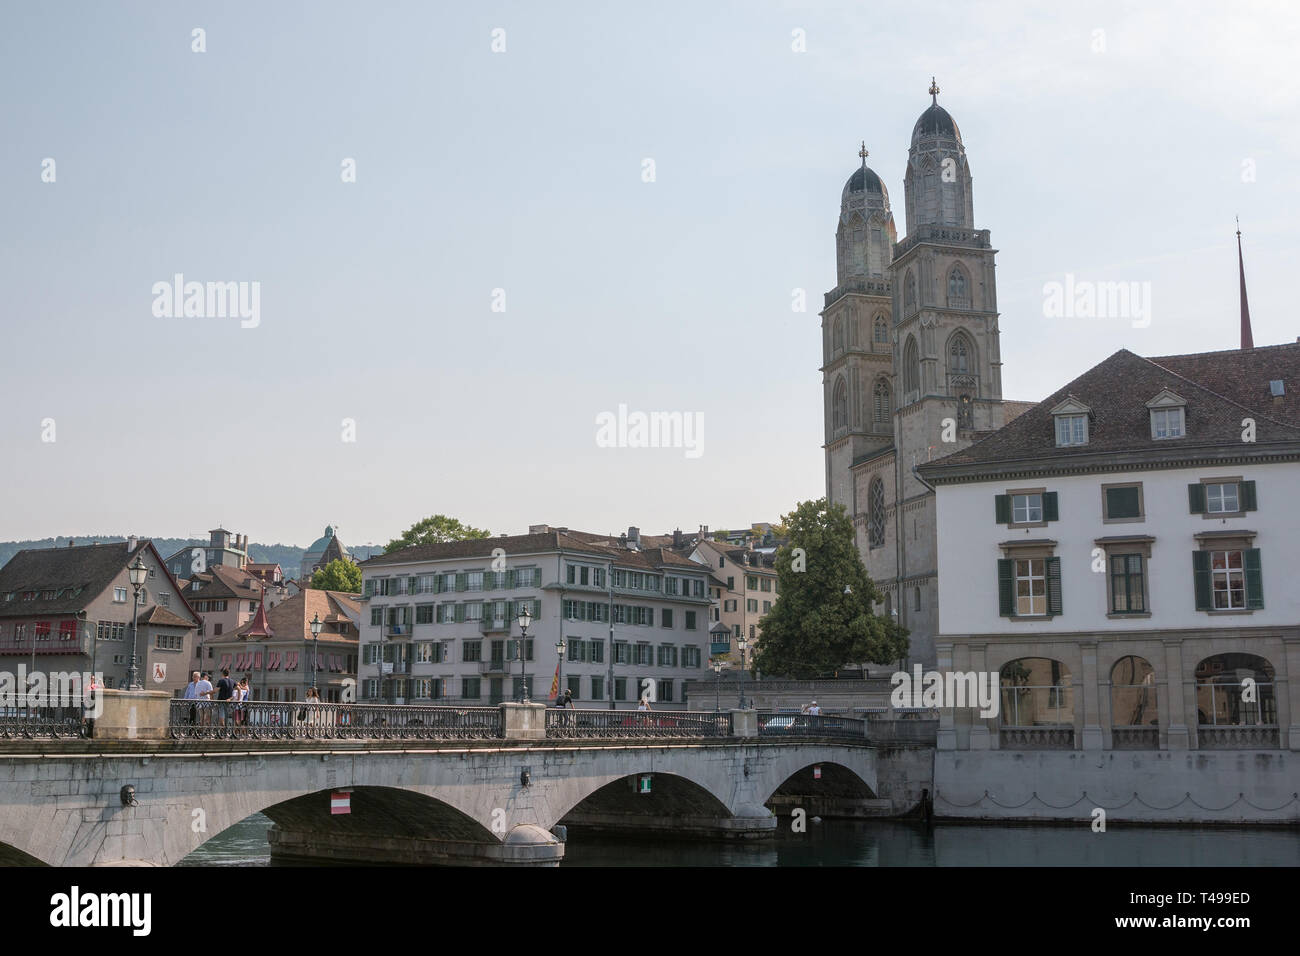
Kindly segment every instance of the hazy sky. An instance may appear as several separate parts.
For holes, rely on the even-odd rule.
[[[380,542],[434,511],[508,534],[542,522],[597,531],[737,526],[770,519],[823,492],[820,297],[835,285],[834,234],[842,189],[864,138],[905,234],[902,176],[911,133],[933,73],[963,134],[974,179],[975,225],[991,229],[998,267],[1004,397],[1038,400],[1120,347],[1150,355],[1237,347],[1236,213],[1241,215],[1256,344],[1293,341],[1300,196],[1300,7],[1278,4],[800,4],[797,3],[7,3],[0,10],[0,225],[4,339],[0,352],[0,539],[98,533],[201,534],[220,523],[257,541],[308,544],[332,521],[345,543]],[[1077,279],[1150,282],[1152,322],[1044,318],[1043,283]],[[595,416],[619,408],[703,415],[701,450],[597,447]],[[186,280],[260,283],[260,319],[155,316],[154,283]],[[808,290],[808,312],[791,311],[795,288]],[[205,30],[206,52],[192,52],[194,28]],[[44,159],[55,160],[55,182],[42,182]],[[504,30],[505,52],[493,53],[493,30]],[[349,157],[357,182],[341,181]]]

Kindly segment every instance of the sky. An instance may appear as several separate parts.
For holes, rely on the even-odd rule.
[[[346,544],[382,543],[424,516],[441,512],[501,534],[543,523],[595,531],[733,528],[774,519],[824,492],[820,300],[835,284],[834,235],[843,183],[857,166],[860,140],[890,193],[900,239],[906,232],[902,180],[910,137],[933,75],[962,133],[973,177],[975,226],[990,230],[997,257],[1004,398],[1038,401],[1121,347],[1146,356],[1237,347],[1238,299],[1235,216],[1240,216],[1256,345],[1295,341],[1291,293],[1300,209],[1300,6],[1262,3],[722,3],[12,3],[0,7],[0,323],[0,539],[97,534],[198,535],[220,525],[258,541],[307,545],[331,522]],[[1149,283],[1150,321],[1045,316],[1045,283],[1079,280]],[[596,423],[626,412],[677,412],[702,425],[689,448],[608,447]],[[180,273],[186,282],[257,284],[257,315],[171,315],[157,288]]]

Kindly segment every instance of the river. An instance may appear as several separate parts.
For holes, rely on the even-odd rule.
[[[786,818],[773,840],[751,843],[645,840],[571,834],[562,866],[722,866],[795,867],[840,866],[856,867],[935,866],[1295,866],[1300,859],[1300,831],[1295,829],[1110,827],[1106,833],[1092,832],[1089,820],[1073,826],[939,825],[929,830],[918,824],[893,821],[809,821],[805,833],[793,833]],[[265,836],[270,819],[256,813],[205,843],[179,863],[183,866],[268,866],[271,862]]]

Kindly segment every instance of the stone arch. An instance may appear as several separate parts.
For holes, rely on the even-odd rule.
[[[1020,745],[1039,746],[1049,745],[1072,746],[1075,720],[1075,687],[1070,668],[1059,659],[1034,656],[1025,656],[1008,660],[999,667],[1000,699],[998,719],[1003,746],[1008,748]]]
[[[1276,727],[1278,723],[1278,706],[1274,667],[1268,659],[1258,655],[1243,653],[1220,653],[1203,658],[1197,664],[1194,671],[1198,727],[1204,728],[1219,727]],[[1247,679],[1254,681],[1253,701],[1247,699],[1245,692]]]
[[[903,353],[903,395],[909,397],[920,392],[920,373],[919,352],[914,335],[909,334]]]
[[[832,393],[832,428],[837,430],[848,426],[848,391],[844,376],[840,375],[837,379]]]
[[[773,753],[772,758],[765,766],[760,777],[754,778],[753,787],[756,798],[762,804],[767,804],[790,781],[806,771],[811,779],[811,768],[817,765],[839,767],[845,772],[840,782],[849,782],[851,776],[873,799],[879,791],[875,752],[865,747],[815,745],[786,748]]]

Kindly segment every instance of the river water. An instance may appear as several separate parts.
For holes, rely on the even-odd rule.
[[[1241,828],[1158,828],[1110,827],[1105,834],[1091,831],[1090,820],[1071,826],[940,825],[928,830],[919,824],[890,821],[808,821],[806,833],[793,833],[787,817],[771,842],[739,843],[626,839],[606,836],[582,836],[571,831],[562,866],[733,866],[784,867],[855,866],[1295,866],[1300,863],[1300,830]],[[181,866],[266,866],[271,864],[265,834],[272,821],[256,813],[205,843],[181,862]]]

